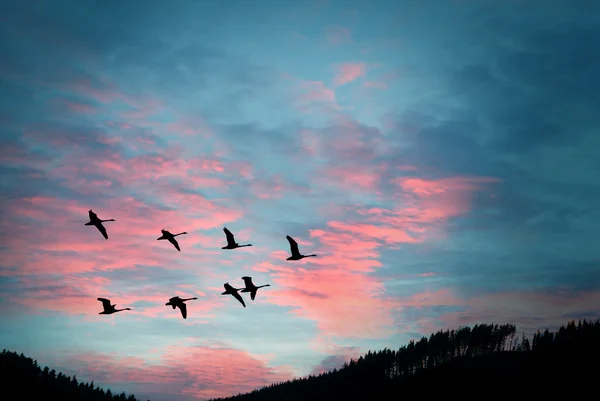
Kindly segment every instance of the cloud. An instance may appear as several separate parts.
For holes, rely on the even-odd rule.
[[[65,7],[38,0],[34,14],[27,3],[6,8],[0,30],[14,41],[0,44],[2,98],[0,104],[1,242],[0,285],[7,299],[0,310],[7,323],[0,334],[4,343],[31,349],[48,340],[58,349],[75,337],[84,349],[153,358],[148,350],[179,342],[185,329],[209,338],[226,338],[235,347],[254,355],[267,353],[298,375],[343,362],[354,351],[400,345],[410,336],[483,319],[516,321],[528,330],[592,313],[586,303],[595,304],[599,189],[597,177],[598,117],[593,105],[598,103],[598,54],[590,44],[598,34],[593,2],[576,2],[573,7],[545,6],[542,12],[516,6],[463,4],[432,15],[426,8],[397,4],[379,16],[357,6],[358,21],[320,20],[340,13],[333,3],[326,8],[305,4],[291,14],[313,17],[291,21],[286,30],[300,32],[312,40],[306,20],[321,24],[328,49],[301,44],[302,53],[277,48],[283,31],[271,30],[284,11],[252,9],[254,22],[261,21],[259,29],[225,8],[185,0],[174,5],[79,3]],[[223,282],[254,274],[256,282],[273,284],[245,309],[220,294]],[[163,303],[174,294],[201,298],[191,304],[187,321]],[[106,224],[111,239],[105,241],[94,227],[84,227],[89,209],[117,222]],[[98,316],[98,295],[133,309],[128,315]],[[232,252],[222,251],[224,225],[254,247]],[[302,251],[320,256],[288,263],[286,233],[298,239]],[[375,17],[381,27],[393,26],[396,39],[366,33],[355,23],[368,24]],[[181,237],[182,253],[157,238],[161,228],[190,233]],[[249,323],[242,339],[238,329],[246,320],[276,326],[269,334]],[[197,388],[173,378],[174,390]],[[113,341],[115,328],[125,331],[120,342]],[[558,283],[567,287],[555,294]]]
[[[166,348],[157,361],[151,361],[143,358],[127,356],[115,356],[90,352],[82,353],[68,352],[59,356],[55,353],[47,352],[44,359],[37,357],[41,364],[50,364],[54,368],[67,373],[77,374],[80,380],[93,380],[96,385],[110,386],[112,390],[117,392],[126,391],[134,394],[140,398],[151,397],[159,401],[169,399],[194,399],[199,400],[226,396],[250,391],[272,383],[284,381],[291,378],[290,370],[285,367],[270,367],[260,358],[243,351],[223,346],[219,347],[199,345],[173,346]]]
[[[200,299],[189,307],[189,318],[192,324],[206,322],[203,318],[213,319],[212,310],[223,306],[223,300],[215,294],[201,292],[196,284],[191,285],[183,278],[185,271],[180,269],[175,275],[157,274],[161,269],[146,266],[140,268],[79,273],[42,272],[41,274],[20,276],[9,283],[2,283],[3,291],[7,294],[15,295],[14,302],[25,308],[28,314],[42,316],[50,312],[77,316],[91,322],[114,321],[114,316],[97,316],[102,310],[101,302],[97,301],[98,297],[109,298],[119,309],[128,307],[133,310],[120,313],[118,319],[132,319],[121,315],[138,317],[168,319],[181,319],[179,312],[175,313],[163,305],[173,296],[190,297],[196,296]],[[122,284],[126,271],[135,272],[135,278],[127,281],[127,285]],[[152,275],[143,272],[153,271]]]
[[[315,321],[321,332],[340,337],[375,338],[389,336],[394,330],[393,311],[407,305],[405,301],[387,296],[384,284],[378,277],[369,274],[382,267],[380,249],[382,245],[417,244],[437,237],[449,219],[459,216],[469,211],[468,197],[471,192],[477,190],[479,182],[496,181],[483,178],[469,180],[461,177],[434,182],[400,181],[413,203],[399,209],[357,209],[352,217],[345,215],[345,221],[327,221],[328,230],[312,229],[309,235],[319,243],[300,243],[301,249],[308,248],[305,253],[316,252],[319,256],[301,263],[302,267],[288,269],[281,264],[260,264],[255,267],[258,271],[271,271],[278,287],[269,292],[268,301],[284,306],[292,306],[294,314]],[[272,258],[283,259],[283,254],[274,252]],[[421,305],[426,305],[428,297],[421,298]],[[445,197],[447,191],[455,197]],[[422,201],[425,194],[428,199]]]
[[[556,329],[570,320],[588,319],[597,317],[597,310],[596,305],[600,296],[600,292],[596,289],[574,291],[573,288],[552,287],[538,290],[518,290],[500,291],[469,297],[462,296],[455,290],[449,288],[441,290],[434,296],[427,296],[417,295],[405,306],[416,308],[443,306],[455,307],[459,310],[438,313],[433,316],[417,318],[414,322],[414,327],[419,327],[419,333],[426,334],[442,329],[481,323],[511,323],[516,325],[518,331],[523,331],[529,336],[539,329]]]
[[[357,79],[365,76],[367,71],[367,64],[362,62],[358,63],[350,63],[342,64],[335,66],[335,70],[336,70],[333,82],[335,86],[341,86],[356,80]]]

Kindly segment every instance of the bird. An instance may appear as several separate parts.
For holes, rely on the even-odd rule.
[[[308,255],[304,255],[300,254],[298,245],[296,241],[291,237],[289,235],[285,235],[290,245],[291,252],[292,256],[291,256],[285,260],[292,261],[299,260],[308,257],[315,257],[318,255],[314,254]]]
[[[164,305],[169,306],[170,304],[174,310],[177,306],[180,309],[183,319],[187,319],[187,308],[185,303],[183,302],[190,300],[195,300],[199,299],[195,297],[184,299],[183,299],[177,296],[170,298],[168,302]]]
[[[245,288],[240,291],[243,293],[250,293],[251,300],[254,300],[258,289],[261,288],[266,287],[271,285],[267,284],[259,286],[255,286],[252,281],[252,277],[245,276],[241,278],[244,280],[245,284]]]
[[[98,314],[107,314],[105,315],[112,314],[118,312],[128,310],[132,310],[129,308],[119,309],[115,309],[116,304],[111,304],[111,300],[104,298],[97,298],[98,301],[102,302],[103,308],[104,310]]]
[[[245,303],[241,296],[239,295],[238,291],[243,289],[237,289],[232,287],[229,283],[224,283],[224,287],[226,291],[221,294],[222,295],[231,295],[239,301],[243,306],[244,307],[246,307]]]
[[[223,230],[225,233],[227,241],[227,245],[221,248],[222,249],[230,249],[228,250],[235,249],[241,247],[253,246],[252,245],[252,244],[239,245],[235,240],[234,236],[231,232],[230,230],[225,227],[224,226]]]
[[[104,237],[105,239],[109,239],[105,228],[102,223],[104,222],[115,221],[114,219],[110,219],[104,220],[99,219],[96,213],[95,213],[90,209],[88,213],[89,213],[89,217],[90,221],[87,223],[85,223],[86,226],[90,226],[94,225],[101,233]]]
[[[175,237],[180,235],[187,234],[187,232],[182,232],[177,234],[173,234],[168,231],[161,229],[162,235],[161,237],[157,238],[157,240],[163,240],[167,239],[178,251],[182,251],[181,250],[178,243],[175,238]]]

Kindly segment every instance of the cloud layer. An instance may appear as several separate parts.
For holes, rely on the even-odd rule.
[[[233,394],[283,380],[336,367],[370,349],[398,347],[410,339],[444,328],[480,322],[512,322],[525,332],[559,325],[572,318],[597,317],[600,291],[597,242],[600,201],[597,118],[599,57],[591,43],[600,38],[597,3],[585,0],[534,8],[515,2],[449,2],[434,9],[414,3],[375,8],[306,1],[292,9],[270,3],[255,7],[235,0],[221,5],[182,1],[170,6],[87,1],[61,6],[42,0],[31,3],[10,2],[2,6],[1,34],[10,39],[0,44],[0,189],[0,286],[2,297],[0,338],[4,345],[93,382],[153,399],[200,399]],[[256,285],[267,284],[244,309],[230,296],[221,296],[224,282],[241,287],[241,276],[252,276]],[[174,295],[199,298],[188,303],[188,320],[163,304]],[[296,238],[302,252],[319,256],[289,263],[286,234]],[[108,241],[93,227],[85,226],[90,208],[107,221]],[[103,317],[97,296],[133,310]],[[224,226],[250,247],[225,252]],[[161,229],[189,234],[179,237],[181,253],[159,238]]]

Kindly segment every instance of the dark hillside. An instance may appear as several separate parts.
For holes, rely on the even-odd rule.
[[[43,400],[78,401],[139,401],[132,395],[127,396],[125,393],[113,394],[110,389],[104,390],[91,383],[78,382],[76,376],[70,377],[60,372],[58,373],[46,367],[42,369],[35,360],[4,349],[0,355],[0,386],[4,395],[3,400]]]
[[[450,396],[471,397],[483,391],[489,396],[499,395],[555,397],[559,394],[572,396],[581,393],[598,398],[600,373],[600,320],[593,322],[571,322],[554,332],[537,332],[531,340],[517,337],[514,325],[491,325],[485,324],[438,332],[394,350],[385,349],[377,352],[370,352],[330,372],[271,385],[247,394],[213,400],[228,401],[373,400],[409,397]],[[137,401],[133,395],[117,394],[95,387],[93,383],[80,383],[77,379],[37,365],[36,360],[5,350],[0,355],[0,384],[9,399],[37,400],[50,398],[65,401]]]
[[[416,342],[412,341],[396,351],[386,350],[368,354],[350,362],[338,370],[318,375],[269,386],[250,393],[212,401],[341,400],[399,399],[404,396],[475,396],[471,391],[484,391],[491,396],[502,394],[543,396],[554,397],[557,393],[574,395],[578,392],[598,394],[600,343],[600,320],[593,322],[571,322],[554,333],[548,331],[535,333],[531,341],[526,337],[517,338],[514,325],[489,325],[485,324],[438,332]]]

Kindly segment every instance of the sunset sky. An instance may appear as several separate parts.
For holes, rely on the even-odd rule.
[[[210,0],[95,0],[9,0],[0,4],[0,347],[24,353],[40,363],[106,387],[156,401],[191,401],[249,391],[262,386],[335,367],[370,350],[397,347],[436,330],[481,322],[514,323],[520,332],[556,327],[572,319],[597,318],[600,313],[600,157],[600,1],[370,0]],[[251,276],[257,285],[268,284],[244,309],[232,296],[222,296],[224,282],[243,287],[242,276]],[[301,251],[320,256],[290,263],[286,234],[298,239]],[[187,321],[165,304],[174,295],[190,298]],[[108,241],[93,227],[86,226],[89,208],[107,220]],[[133,310],[105,316],[96,297],[104,297]],[[190,234],[178,237],[181,253],[159,238],[161,228]],[[224,225],[249,247],[225,252]]]

